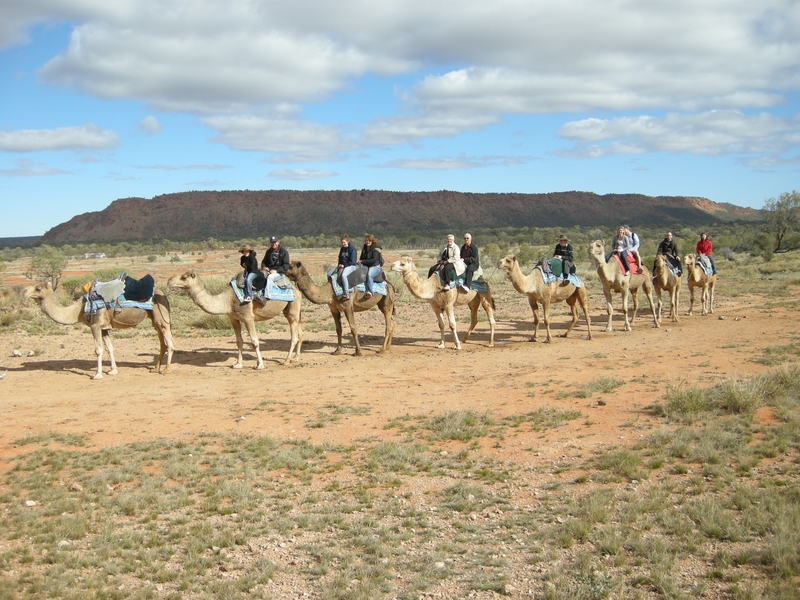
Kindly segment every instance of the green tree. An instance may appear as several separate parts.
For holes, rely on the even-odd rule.
[[[790,193],[786,192],[781,194],[778,199],[772,198],[765,201],[764,208],[764,215],[767,232],[774,236],[775,245],[772,253],[787,252],[800,246],[800,195],[796,190]]]
[[[54,290],[57,289],[63,275],[63,273],[68,263],[68,259],[61,250],[52,247],[44,244],[31,258],[29,269],[24,275],[30,279],[46,282],[50,282]]]

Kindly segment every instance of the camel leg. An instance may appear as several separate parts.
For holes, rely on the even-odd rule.
[[[628,305],[628,300],[629,290],[627,287],[622,290],[622,310],[624,317],[625,324],[624,327],[624,331],[632,331],[632,321],[629,320]],[[636,298],[634,295],[634,314],[636,309]]]
[[[690,283],[689,287],[690,297],[690,306],[687,315],[691,316],[693,315],[694,293],[694,287]]]
[[[588,314],[588,303],[585,291],[579,293],[579,301],[581,305],[587,324],[587,339],[592,341],[591,322],[590,318]]]
[[[495,326],[496,324],[494,316],[494,309],[491,302],[487,299],[481,296],[481,304],[486,312],[490,327],[490,339],[488,347],[494,347],[494,340]],[[477,320],[477,313],[476,315],[476,322]]]
[[[101,329],[96,327],[92,327],[92,332],[94,341],[97,364],[96,374],[91,378],[94,380],[102,379],[103,375],[102,368],[103,350],[105,342],[105,332]]]
[[[654,327],[660,328],[660,317],[656,317],[656,311],[655,304],[653,298],[653,289],[650,281],[647,277],[643,285],[643,291],[648,301],[654,321]]]
[[[633,326],[638,310],[638,288],[634,289],[636,290],[631,290],[631,294],[633,299],[633,312],[630,318],[629,324],[629,328],[625,330],[631,330]]]
[[[549,315],[550,311],[550,303],[549,298],[543,298],[541,303],[542,307],[543,319],[545,327],[546,335],[545,343],[551,343],[550,319]]]
[[[654,292],[656,296],[657,304],[657,317],[660,322],[662,315],[662,303],[661,294],[662,290],[659,286],[655,286]]]
[[[349,307],[345,312],[345,315],[347,319],[350,329],[351,334],[353,338],[355,346],[355,356],[362,356],[362,353],[359,341],[357,329],[355,322],[354,310],[351,303]]]
[[[531,342],[537,342],[538,334],[539,323],[538,306],[538,302],[530,296],[528,296],[529,304],[532,310],[533,318],[533,335],[530,339]]]
[[[388,306],[385,295],[377,305],[383,314],[385,319],[385,332],[384,341],[380,352],[383,353],[390,351],[393,336],[394,326],[394,322],[392,314],[393,310],[393,306]]]
[[[234,331],[237,345],[238,357],[236,363],[231,367],[235,369],[241,369],[243,366],[243,340],[241,330],[241,322],[229,316],[229,320]]]
[[[250,319],[244,322],[254,351],[256,355],[257,363],[254,369],[261,370],[265,368],[260,350],[260,343],[254,320]],[[241,336],[241,329],[239,333],[240,363],[241,361],[241,354],[243,343]]]
[[[289,325],[290,331],[290,347],[286,358],[283,363],[285,365],[291,362],[294,354],[296,360],[299,360],[299,343],[302,337],[301,324],[297,318],[296,320],[292,314],[291,314],[288,302],[284,311],[284,315]]]
[[[567,330],[561,337],[567,338],[569,334],[578,320],[577,304],[576,303],[577,299],[574,295],[566,299],[566,303],[570,308],[572,318]]]
[[[712,315],[713,314],[714,296],[715,284],[713,284],[709,286],[710,299],[709,297],[709,311]]]
[[[342,353],[343,347],[343,340],[342,342],[343,331],[341,319],[342,318],[341,313],[338,309],[331,308],[331,312],[334,320],[337,336],[337,346],[335,350],[332,354],[337,355]]]
[[[107,374],[113,376],[118,374],[115,358],[113,344],[111,336],[111,329],[107,330],[101,330],[101,335],[106,349],[109,355],[110,363],[110,369]],[[98,373],[102,376],[101,366],[102,358],[102,350],[98,360]],[[95,376],[94,379],[99,379],[100,377]]]
[[[159,340],[160,348],[158,360],[153,370],[154,372],[161,373],[163,368],[163,373],[168,373],[174,351],[174,341],[171,334],[171,329],[169,324],[161,324],[157,323],[151,312],[151,321],[154,328],[157,332]],[[166,353],[166,363],[164,363],[164,357]]]
[[[613,315],[613,308],[611,290],[604,287],[604,295],[606,300],[607,306],[607,311],[608,319],[606,328],[602,331],[610,332],[613,331],[612,321]],[[626,307],[627,305],[626,299],[627,298],[623,297],[623,306]],[[627,321],[627,313],[626,315],[626,323]],[[627,294],[627,291],[624,292]]]
[[[468,303],[468,306],[470,310],[470,325],[463,341],[466,342],[477,325],[478,319],[478,310],[482,303],[481,302],[480,296],[476,294],[475,298]]]
[[[461,350],[461,343],[458,337],[456,323],[456,319],[453,305],[447,306],[447,317],[450,328],[453,335],[456,349]],[[472,311],[471,318],[471,324],[470,331],[472,330],[477,322],[477,307]],[[468,338],[469,331],[467,335]]]
[[[441,338],[440,342],[436,347],[440,349],[445,349],[445,330],[444,309],[437,309],[432,306],[432,308],[437,318],[438,323],[440,330],[440,334]]]

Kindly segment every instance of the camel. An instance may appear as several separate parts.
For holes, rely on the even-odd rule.
[[[232,288],[228,284],[222,293],[214,295],[207,291],[199,275],[192,270],[180,275],[173,276],[168,283],[171,289],[184,289],[197,306],[206,313],[227,316],[235,333],[238,351],[238,358],[232,368],[240,370],[243,366],[243,348],[242,323],[246,328],[257,359],[256,370],[264,369],[255,322],[269,320],[283,313],[289,325],[291,341],[288,354],[283,364],[299,360],[303,337],[301,317],[301,297],[291,302],[267,300],[263,302],[258,300],[241,305]]]
[[[661,312],[662,308],[661,291],[665,290],[669,293],[670,301],[670,318],[672,322],[678,323],[678,308],[681,284],[681,278],[672,273],[667,258],[663,255],[657,255],[655,259],[655,267],[653,275],[653,285],[657,300],[657,312],[659,323],[661,320]]]
[[[363,356],[355,323],[354,313],[365,311],[377,306],[384,316],[385,320],[385,336],[380,352],[385,353],[391,349],[394,326],[393,316],[395,312],[394,306],[395,290],[387,280],[387,295],[374,294],[371,298],[366,299],[364,293],[354,293],[352,300],[344,300],[336,297],[330,284],[316,285],[313,281],[304,265],[300,262],[292,262],[286,273],[287,277],[294,282],[303,295],[314,304],[327,304],[334,319],[337,335],[337,346],[333,354],[340,354],[343,348],[342,339],[343,330],[342,325],[342,313],[347,320],[355,346],[355,356]]]
[[[570,283],[562,283],[556,279],[550,284],[545,283],[540,269],[534,268],[531,274],[523,276],[516,257],[512,255],[508,255],[499,261],[498,268],[503,270],[517,292],[526,294],[533,313],[534,323],[534,332],[530,341],[537,341],[539,323],[538,304],[541,303],[546,332],[546,343],[551,343],[550,320],[550,304],[565,301],[571,309],[572,319],[567,330],[562,337],[567,338],[578,319],[576,302],[582,307],[587,324],[588,332],[588,339],[592,340],[591,323],[588,313],[586,292],[584,287],[578,288]]]
[[[625,323],[624,330],[630,332],[638,309],[638,288],[642,288],[648,300],[653,316],[655,328],[660,326],[652,296],[652,283],[650,274],[646,267],[642,267],[643,274],[636,274],[624,273],[616,259],[606,263],[603,240],[596,240],[591,244],[590,249],[603,290],[607,305],[608,321],[604,331],[613,331],[612,323],[613,311],[611,291],[619,292],[622,296],[622,305]],[[633,297],[633,314],[629,321],[628,308],[628,294],[629,290]]]
[[[160,373],[168,373],[174,350],[174,344],[171,332],[170,306],[167,297],[158,291],[154,296],[154,307],[152,311],[138,308],[127,308],[118,310],[100,309],[93,314],[84,312],[86,298],[82,297],[67,307],[63,306],[57,301],[51,282],[26,287],[23,293],[25,299],[32,298],[38,302],[44,314],[57,323],[64,325],[83,323],[91,329],[95,344],[95,353],[97,357],[97,370],[92,379],[99,380],[103,378],[102,364],[104,351],[103,346],[108,351],[110,362],[110,370],[106,373],[111,376],[118,374],[110,333],[112,329],[123,329],[135,327],[147,317],[156,331],[160,345],[159,357],[153,371]],[[164,364],[164,354],[168,356]]]
[[[438,275],[434,274],[426,280],[421,279],[411,257],[406,256],[392,264],[391,270],[402,274],[405,283],[413,296],[428,301],[437,317],[442,339],[436,348],[445,348],[445,314],[455,341],[455,348],[460,350],[461,346],[456,329],[454,306],[468,305],[471,313],[471,320],[469,329],[464,338],[465,343],[477,324],[478,318],[478,309],[481,305],[486,312],[490,325],[490,338],[489,347],[494,347],[494,337],[495,323],[494,312],[495,304],[487,284],[487,290],[486,294],[479,293],[474,290],[466,291],[458,287],[444,291],[439,279]]]
[[[696,254],[688,254],[684,259],[686,267],[689,291],[690,293],[690,307],[687,315],[693,315],[694,292],[694,288],[698,287],[702,289],[701,298],[701,303],[702,315],[713,314],[714,292],[717,275],[715,274],[708,276],[699,264],[696,263]]]

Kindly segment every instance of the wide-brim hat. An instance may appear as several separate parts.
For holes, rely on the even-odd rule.
[[[558,241],[565,241],[569,242],[569,240],[566,235],[562,234],[561,234],[558,239]]]
[[[239,252],[241,253],[248,252],[252,250],[248,245],[244,245],[240,247]]]

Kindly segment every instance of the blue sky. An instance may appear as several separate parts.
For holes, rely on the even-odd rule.
[[[760,208],[766,199],[800,187],[800,8],[798,0],[562,0],[556,3],[542,0],[380,0],[227,0],[0,0],[0,236],[38,235],[80,213],[104,209],[113,199],[193,190],[266,189],[380,189],[404,191],[547,192],[577,190],[607,193],[702,196],[716,201]]]

